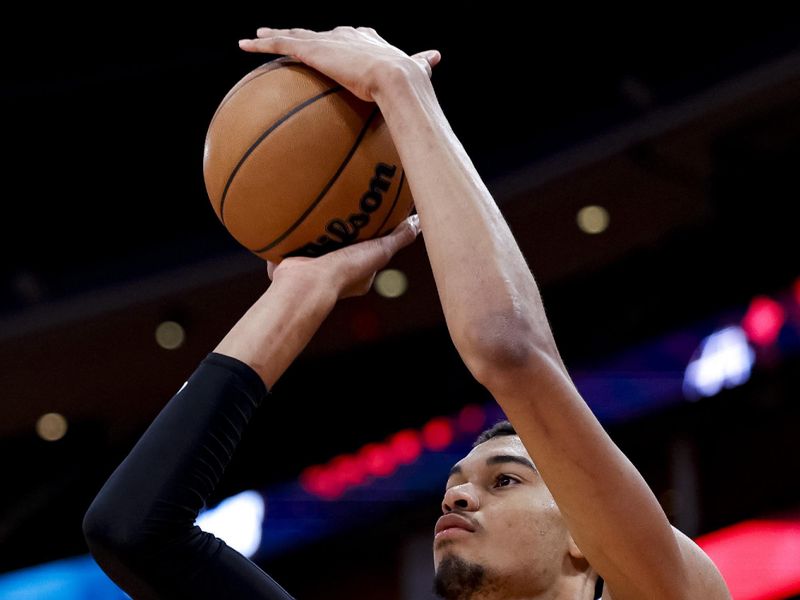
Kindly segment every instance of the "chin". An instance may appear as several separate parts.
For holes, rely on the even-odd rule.
[[[447,547],[442,547],[437,550],[434,550],[434,560],[435,568],[438,569],[440,564],[447,558],[451,557],[464,560],[468,560],[469,558],[464,552],[458,550],[451,545],[447,545]]]
[[[441,563],[437,566],[434,578],[434,591],[441,598],[448,600],[454,600],[473,597],[477,592],[486,586],[487,578],[487,569],[482,565],[471,561],[453,552],[447,552],[442,558]]]

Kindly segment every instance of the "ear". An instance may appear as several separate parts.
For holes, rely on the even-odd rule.
[[[595,572],[583,553],[575,542],[571,535],[567,532],[568,550],[569,561],[575,570],[581,573],[590,573]]]
[[[568,532],[568,550],[570,555],[573,559],[580,560],[585,560],[585,556],[579,548],[570,534]]]

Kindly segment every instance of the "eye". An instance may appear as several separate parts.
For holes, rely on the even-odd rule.
[[[496,477],[495,482],[497,485],[497,487],[506,487],[513,482],[520,483],[517,479],[508,475],[501,474]]]

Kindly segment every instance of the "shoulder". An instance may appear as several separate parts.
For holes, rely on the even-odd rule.
[[[673,532],[678,543],[686,566],[687,580],[676,581],[676,586],[680,585],[681,589],[676,591],[676,597],[695,598],[701,598],[705,600],[730,600],[731,596],[723,577],[711,559],[694,541],[679,530],[673,527]],[[608,585],[604,585],[601,600],[612,600],[614,597]]]
[[[691,592],[691,597],[706,598],[710,600],[730,600],[731,596],[726,584],[720,572],[709,556],[690,538],[679,530],[673,527],[673,531],[679,544],[686,568],[688,580],[688,588]]]

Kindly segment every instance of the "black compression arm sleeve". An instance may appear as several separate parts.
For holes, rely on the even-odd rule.
[[[91,553],[110,578],[135,599],[176,598],[234,598],[291,600],[291,596],[254,563],[211,534],[203,531],[195,523],[196,517],[222,476],[245,429],[255,411],[269,393],[264,383],[252,368],[235,358],[212,352],[203,360],[182,389],[171,399],[102,488],[87,511],[83,523],[84,534]]]

